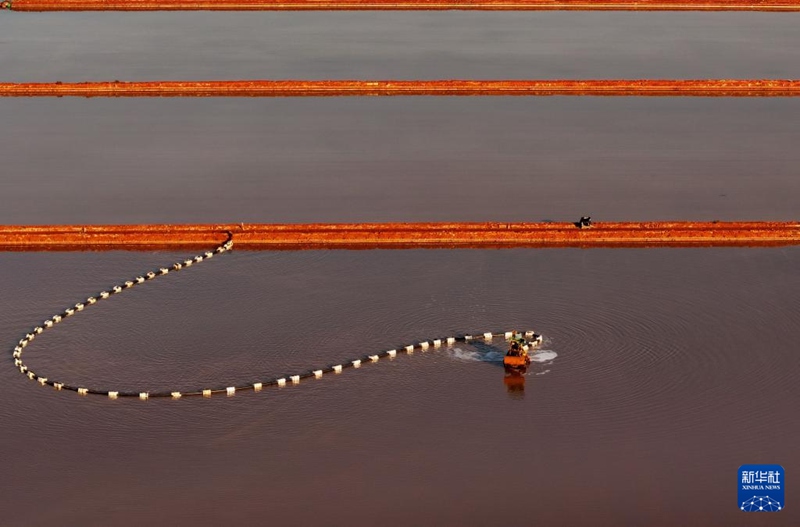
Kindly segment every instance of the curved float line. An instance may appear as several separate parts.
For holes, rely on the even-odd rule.
[[[29,369],[22,360],[24,349],[40,334],[88,307],[130,288],[174,271],[178,271],[204,261],[214,256],[233,250],[233,235],[228,231],[228,239],[213,250],[176,263],[169,267],[163,267],[124,282],[72,306],[44,321],[41,325],[34,328],[19,341],[12,354],[15,366],[31,380],[40,384],[50,386],[60,391],[65,390],[73,391],[83,396],[90,395],[101,395],[111,399],[126,398],[137,398],[144,400],[151,398],[167,398],[178,399],[189,396],[199,396],[210,397],[216,394],[225,394],[232,397],[236,392],[251,390],[258,392],[269,386],[285,386],[291,384],[298,384],[301,380],[311,378],[321,378],[324,374],[333,373],[337,374],[348,368],[358,368],[367,363],[374,362],[386,357],[393,359],[399,353],[411,354],[418,350],[424,351],[452,345],[457,342],[466,342],[477,340],[489,341],[497,337],[511,338],[511,332],[487,332],[476,336],[464,335],[427,340],[355,359],[335,365],[309,370],[299,374],[286,375],[244,385],[201,389],[190,391],[173,391],[141,392],[106,390],[69,385],[37,374]],[[537,337],[533,331],[526,331],[526,337]],[[533,344],[537,345],[541,340],[534,339]]]

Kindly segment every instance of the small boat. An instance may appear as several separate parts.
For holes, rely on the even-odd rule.
[[[506,369],[523,370],[527,368],[531,361],[528,351],[540,345],[542,341],[542,335],[528,333],[525,338],[521,334],[514,332],[509,342],[509,348],[504,358],[503,362]],[[530,340],[526,339],[529,335]]]

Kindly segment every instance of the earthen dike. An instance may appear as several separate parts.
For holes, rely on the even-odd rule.
[[[101,225],[0,226],[0,251],[56,251],[165,250],[201,249],[225,240],[230,232],[239,250],[370,249],[462,248],[486,249],[490,248],[625,247],[664,247],[777,246],[800,245],[800,222],[675,222],[594,222],[591,226],[582,228],[572,223],[543,222],[538,223],[381,223],[327,224],[258,224],[236,223],[227,224]]]
[[[4,0],[1,8],[19,11],[150,11],[173,10],[252,11],[317,10],[532,10],[537,11],[558,10],[607,11],[772,11],[783,12],[800,10],[800,1],[796,0]]]
[[[800,80],[776,79],[712,79],[678,80],[618,79],[614,80],[254,80],[232,81],[156,81],[134,82],[113,81],[66,83],[59,82],[39,83],[0,83],[0,97],[278,97],[404,96],[534,96],[713,97],[800,97]]]

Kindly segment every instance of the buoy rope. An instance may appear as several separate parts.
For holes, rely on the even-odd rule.
[[[71,385],[48,378],[32,371],[22,360],[23,352],[37,336],[54,327],[68,318],[99,302],[145,282],[192,266],[233,249],[233,235],[229,231],[227,240],[212,251],[175,263],[169,267],[162,267],[116,285],[70,307],[46,320],[40,325],[35,327],[22,338],[15,347],[12,354],[15,367],[31,380],[43,386],[50,386],[59,391],[73,391],[82,396],[99,395],[114,399],[125,397],[146,400],[152,398],[167,398],[178,399],[189,396],[199,396],[210,397],[217,394],[232,396],[237,392],[251,390],[257,392],[271,386],[283,387],[292,384],[298,384],[301,380],[311,378],[320,378],[325,374],[331,373],[338,374],[348,368],[359,368],[364,364],[375,362],[383,358],[393,359],[400,353],[412,354],[418,350],[425,351],[451,345],[457,342],[468,342],[482,339],[488,342],[497,337],[512,338],[512,332],[488,332],[477,335],[461,335],[427,340],[393,349],[376,353],[338,364],[309,370],[296,374],[272,378],[243,385],[199,389],[187,391],[170,390],[160,391],[130,391],[99,389]],[[541,337],[532,331],[526,331],[525,336],[532,339],[534,346],[541,342]]]

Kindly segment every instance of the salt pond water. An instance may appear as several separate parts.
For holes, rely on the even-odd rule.
[[[79,525],[214,525],[261,521],[295,525],[730,525],[798,525],[797,493],[788,492],[786,509],[765,519],[737,510],[735,471],[743,463],[779,463],[791,474],[800,473],[797,343],[800,339],[800,248],[746,249],[236,252],[142,286],[66,322],[25,350],[31,368],[72,382],[137,390],[242,383],[451,333],[534,328],[547,338],[523,390],[511,392],[498,361],[503,344],[416,353],[296,386],[207,400],[114,401],[39,388],[13,369],[9,353],[21,334],[54,312],[122,280],[185,256],[181,253],[0,253],[0,338],[8,350],[7,367],[0,369],[0,526]],[[317,100],[5,100],[0,103],[0,223],[31,223],[571,220],[590,213],[595,219],[797,220],[799,197],[798,100],[657,99],[379,99]],[[796,15],[495,13],[117,14],[6,15],[0,17],[2,81],[111,79],[258,78],[794,77],[799,38]]]

